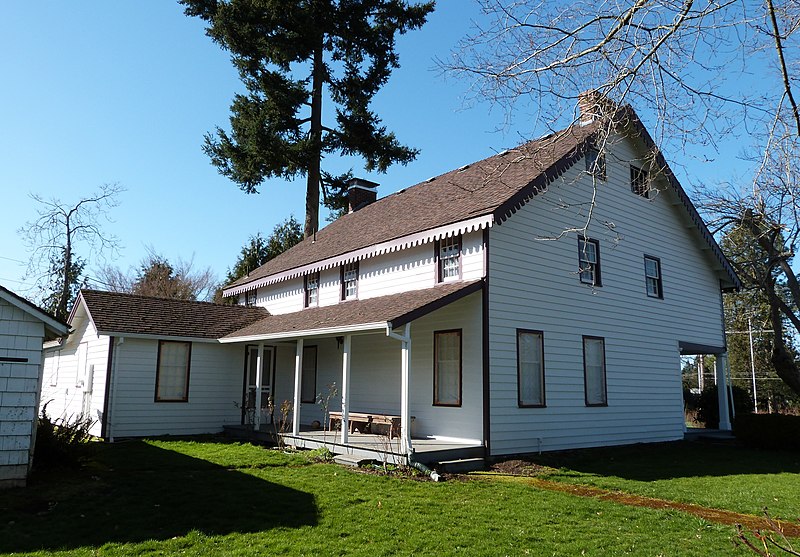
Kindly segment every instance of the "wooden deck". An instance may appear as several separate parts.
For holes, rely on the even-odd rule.
[[[345,455],[355,460],[372,460],[394,464],[407,464],[406,455],[400,452],[400,440],[396,438],[390,440],[387,436],[355,433],[350,435],[347,445],[342,444],[340,432],[312,430],[303,431],[296,437],[290,433],[282,436],[286,445],[302,449],[313,449],[325,447],[336,455]],[[449,441],[425,438],[413,438],[412,442],[416,460],[430,466],[444,462],[484,458],[485,452],[483,445],[474,443]],[[226,433],[239,437],[253,439],[264,442],[276,442],[274,433],[266,427],[257,432],[242,426],[225,426]]]

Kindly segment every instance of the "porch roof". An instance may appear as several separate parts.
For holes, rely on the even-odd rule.
[[[334,305],[306,309],[296,312],[269,316],[220,338],[221,342],[239,342],[243,341],[301,337],[346,332],[376,330],[399,327],[482,289],[483,283],[481,279],[475,281],[447,283],[427,289],[405,292],[362,300],[349,301]]]

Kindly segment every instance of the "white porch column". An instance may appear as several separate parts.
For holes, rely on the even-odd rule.
[[[349,439],[349,411],[350,407],[349,400],[350,382],[351,360],[351,341],[352,335],[347,334],[344,338],[342,361],[342,388],[341,392],[342,396],[341,405],[342,416],[341,421],[341,438],[343,444],[347,444]]]
[[[411,348],[410,323],[405,325],[401,350],[401,451],[406,454],[410,454],[411,448],[410,415],[409,393],[410,383],[410,362]]]
[[[719,421],[719,430],[730,431],[732,428],[729,416],[729,408],[728,387],[727,374],[728,358],[727,351],[716,355],[716,382],[718,389]]]
[[[293,436],[299,436],[300,430],[300,419],[301,399],[302,377],[303,355],[303,338],[297,340],[296,345],[295,373],[294,392],[293,415]]]
[[[254,430],[257,431],[260,429],[261,421],[261,413],[262,393],[261,389],[263,370],[263,351],[264,345],[263,342],[258,344],[258,348],[256,364],[256,377],[255,400],[254,423]]]

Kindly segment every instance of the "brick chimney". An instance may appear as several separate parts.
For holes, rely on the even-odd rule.
[[[377,188],[380,184],[359,178],[353,178],[348,183],[348,188],[347,192],[349,208],[348,212],[352,213],[376,201],[377,197]]]
[[[589,90],[578,94],[578,106],[580,114],[580,123],[583,125],[588,124],[599,118],[610,116],[618,107],[616,103],[597,90]]]

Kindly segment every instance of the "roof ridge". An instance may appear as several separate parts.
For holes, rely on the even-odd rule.
[[[93,289],[81,289],[80,292],[85,293],[83,292],[124,297],[135,298],[145,300],[153,300],[191,304],[196,304],[223,308],[232,307],[247,309],[264,309],[264,308],[252,306],[243,306],[235,304],[222,304],[211,302],[196,300],[190,300],[174,298],[154,296],[136,294],[125,292],[108,291]]]

